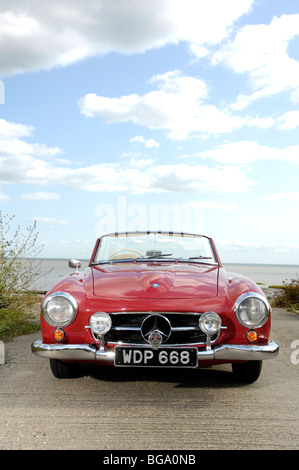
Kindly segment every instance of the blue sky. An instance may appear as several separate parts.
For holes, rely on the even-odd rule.
[[[299,146],[299,6],[297,0],[89,0],[53,0],[49,2],[33,0],[0,1],[0,205],[2,213],[16,216],[15,221],[25,228],[36,220],[44,257],[63,258],[89,258],[97,236],[116,230],[162,229],[203,233],[214,238],[223,262],[299,264],[298,184]]]

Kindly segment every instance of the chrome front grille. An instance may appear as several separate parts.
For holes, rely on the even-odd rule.
[[[144,320],[151,315],[160,316],[165,317],[169,322],[171,326],[171,332],[167,340],[162,344],[167,345],[200,344],[206,344],[206,336],[199,327],[198,323],[201,313],[185,312],[115,312],[110,314],[112,321],[112,327],[109,332],[105,335],[105,342],[109,343],[138,344],[149,344],[144,338],[141,330]],[[218,334],[211,336],[211,343],[217,339]]]

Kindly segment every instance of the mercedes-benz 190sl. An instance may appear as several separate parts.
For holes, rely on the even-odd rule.
[[[32,343],[32,351],[39,356],[49,358],[52,372],[56,378],[67,378],[76,376],[79,364],[90,363],[123,367],[195,368],[227,363],[232,365],[232,371],[237,380],[249,383],[258,379],[263,360],[276,357],[279,347],[275,342],[269,340],[271,308],[262,290],[250,279],[241,275],[227,272],[222,266],[213,240],[206,236],[184,233],[147,231],[107,234],[97,239],[88,267],[80,273],[81,262],[71,259],[69,264],[75,271],[59,281],[46,295],[41,306],[41,323],[42,339]]]

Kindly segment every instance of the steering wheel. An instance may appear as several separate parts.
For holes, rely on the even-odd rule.
[[[139,256],[143,257],[142,253],[139,252],[139,251],[131,249],[121,249],[117,251],[112,254],[109,258],[109,260],[110,260],[115,257],[118,253],[123,252],[131,252],[139,255]]]

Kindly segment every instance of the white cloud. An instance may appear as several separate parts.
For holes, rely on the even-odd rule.
[[[27,136],[31,136],[34,130],[34,127],[17,123],[10,122],[3,119],[0,119],[0,138],[15,138]]]
[[[6,201],[10,199],[11,198],[7,195],[1,192],[0,193],[0,201]]]
[[[130,139],[131,144],[132,143],[139,143],[144,144],[147,148],[160,147],[160,144],[153,139],[146,139],[142,136],[136,136]]]
[[[266,118],[254,117],[256,118],[249,118],[247,122],[248,126],[253,127],[257,127],[261,129],[267,129],[274,126],[275,125],[275,121],[274,119],[270,117]]]
[[[52,162],[53,166],[55,163],[55,156],[62,151],[57,147],[49,147],[44,144],[36,143],[28,143],[23,139],[33,134],[34,127],[11,122],[0,119],[0,184],[8,182],[13,182],[17,183],[21,181],[39,185],[43,178],[42,174],[46,172],[50,165],[45,161],[49,158]]]
[[[234,109],[242,109],[249,105],[252,101],[285,91],[293,91],[291,97],[293,101],[298,99],[299,79],[299,62],[288,55],[288,46],[291,40],[297,35],[299,35],[299,14],[292,15],[283,15],[279,18],[275,17],[269,25],[262,24],[258,25],[247,25],[238,32],[234,40],[224,45],[221,49],[214,53],[212,64],[224,63],[238,73],[245,73],[249,74],[249,83],[252,93],[249,95],[240,94],[236,102],[233,106]]]
[[[247,191],[256,183],[246,177],[239,168],[230,166],[212,168],[201,165],[197,165],[193,166],[185,164],[179,164],[177,165],[159,165],[149,171],[151,189],[156,189],[160,191],[187,192],[206,192],[229,193],[235,193]]]
[[[237,208],[235,203],[221,203],[213,201],[193,201],[187,204],[191,206],[191,207],[200,209],[213,210],[218,210],[233,211]]]
[[[70,223],[66,220],[63,220],[54,218],[46,217],[32,217],[31,220],[36,220],[34,221],[50,224],[48,223],[52,224],[67,225]]]
[[[61,200],[61,196],[57,193],[51,192],[35,192],[33,193],[28,193],[21,195],[21,199],[26,201],[43,200],[43,201],[48,200],[52,200],[50,201],[57,200]]]
[[[256,251],[263,253],[286,253],[297,252],[299,248],[299,245],[297,244],[285,242],[270,242],[256,241],[248,240],[250,241],[240,240],[234,240],[234,242],[221,240],[217,242],[217,246],[226,248],[228,251],[235,252],[243,252],[248,253]]]
[[[290,101],[294,104],[298,104],[299,102],[299,87],[291,94],[290,99]]]
[[[266,145],[261,145],[254,141],[237,141],[234,142],[222,144],[212,149],[191,155],[182,155],[181,158],[197,158],[214,160],[222,164],[239,165],[253,163],[251,162],[262,160],[275,160],[298,164],[299,164],[299,146],[292,146],[282,149],[273,148]]]
[[[227,36],[230,28],[239,17],[250,10],[253,0],[211,0],[207,2],[195,0],[118,0],[71,0],[44,2],[38,0],[16,1],[2,0],[0,8],[0,53],[1,57],[0,72],[2,76],[31,70],[48,69],[57,66],[65,66],[87,57],[112,51],[127,53],[143,52],[148,49],[183,42],[200,45],[218,43]]]
[[[195,44],[191,44],[190,48],[190,52],[198,59],[200,59],[209,55],[210,52],[208,48],[204,46],[200,45],[193,43]]]
[[[283,115],[278,118],[278,127],[281,129],[291,130],[296,128],[299,127],[299,111],[289,111]]]
[[[28,143],[23,138],[32,136],[34,130],[34,126],[29,126],[17,123],[10,122],[0,118],[0,158],[19,155],[20,156],[24,156],[53,157],[63,152],[57,147],[49,147],[43,144],[35,143]],[[0,178],[1,180],[1,173]]]
[[[148,158],[122,159],[114,163],[101,163],[89,166],[72,168],[64,163],[63,167],[55,158],[42,158],[47,154],[52,155],[53,149],[44,146],[41,153],[39,144],[28,144],[21,139],[15,139],[12,135],[11,139],[7,139],[7,147],[5,151],[0,152],[0,184],[14,183],[34,185],[38,186],[59,185],[80,189],[85,191],[100,192],[124,191],[136,194],[152,192],[181,192],[190,193],[211,191],[221,193],[240,192],[249,190],[255,183],[251,180],[238,168],[230,166],[211,168],[204,165],[174,164],[169,165],[163,164],[157,165],[153,159]],[[37,196],[31,193],[24,198],[32,198]],[[49,194],[42,194],[43,198],[49,197]],[[20,151],[23,146],[27,152]]]
[[[151,158],[139,158],[131,157],[128,164],[130,168],[138,168],[140,169],[151,166],[152,165],[155,163],[155,160]]]
[[[168,136],[173,139],[182,140],[187,138],[191,135],[202,135],[214,133],[230,133],[234,130],[242,127],[249,119],[231,115],[227,110],[219,110],[213,105],[208,105],[203,103],[208,95],[208,88],[205,82],[196,77],[184,76],[178,71],[172,71],[164,74],[152,77],[151,83],[156,84],[157,89],[142,96],[135,94],[114,98],[99,96],[93,93],[88,94],[79,100],[78,104],[82,114],[88,117],[100,117],[109,123],[116,122],[132,122],[153,129],[163,129],[168,131]]]
[[[95,166],[71,170],[69,169],[67,175],[62,172],[62,180],[56,178],[56,184],[66,184],[73,187],[79,182],[82,190],[95,192],[102,191],[110,192],[115,191],[124,191],[128,193],[137,194],[152,192],[160,193],[167,192],[175,192],[190,193],[203,192],[234,193],[248,191],[255,183],[244,175],[240,169],[235,167],[224,167],[210,168],[206,166],[200,165],[175,164],[171,165],[149,165],[147,161],[147,166],[136,166],[133,168],[129,166],[124,166],[117,163],[113,164],[100,164]]]
[[[274,194],[268,197],[267,200],[269,202],[281,200],[287,200],[297,202],[299,202],[299,191],[295,192],[280,193]]]

